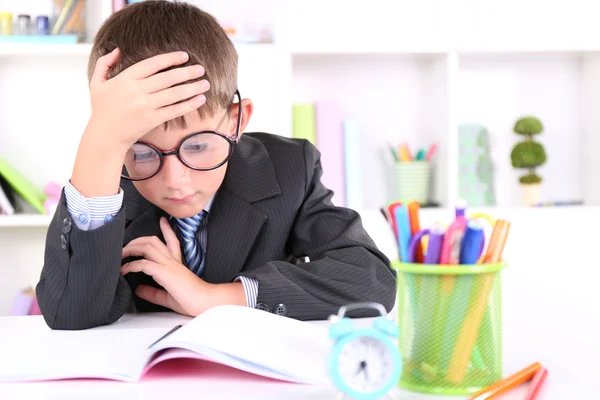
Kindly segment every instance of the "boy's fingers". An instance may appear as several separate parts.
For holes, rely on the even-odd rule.
[[[192,80],[198,79],[206,73],[203,67],[199,65],[193,65],[191,66],[176,68],[150,76],[144,80],[143,85],[144,89],[149,93],[154,93],[173,86],[179,84]]]
[[[142,257],[147,260],[160,264],[164,264],[167,260],[165,260],[165,254],[149,243],[139,244],[131,244],[131,243],[123,248],[122,253],[122,258],[131,257]]]
[[[151,261],[144,259],[137,260],[127,263],[123,264],[120,269],[122,275],[129,273],[138,272],[142,272],[147,275],[153,276],[157,269],[158,264]]]
[[[155,108],[158,108],[171,105],[189,99],[196,97],[194,96],[202,95],[209,89],[210,84],[205,80],[195,82],[177,86],[160,91],[151,95],[151,102]]]
[[[113,51],[101,57],[97,60],[95,68],[91,80],[90,80],[92,84],[102,83],[108,80],[109,72],[111,68],[115,65],[119,57],[120,50],[116,47]]]
[[[166,218],[162,217],[161,216],[160,223],[161,230],[166,241],[166,245],[170,253],[177,261],[181,262],[182,258],[181,257],[181,252],[180,243],[176,235],[172,229]]]
[[[136,295],[141,298],[152,303],[165,307],[169,308],[178,313],[188,315],[185,311],[179,304],[168,292],[163,289],[153,287],[146,285],[141,285],[136,288]]]
[[[156,124],[158,125],[163,122],[173,119],[177,117],[185,115],[197,109],[206,103],[206,98],[203,93],[188,100],[182,102],[157,109],[155,113],[154,113],[159,122]]]
[[[125,247],[133,246],[137,246],[150,245],[154,247],[161,253],[165,256],[169,256],[170,254],[168,249],[166,245],[156,236],[145,236],[143,237],[139,237],[132,240]]]
[[[182,64],[188,61],[189,57],[187,53],[183,52],[172,52],[150,57],[135,64],[123,71],[123,74],[133,79],[141,80],[157,73],[166,68]]]

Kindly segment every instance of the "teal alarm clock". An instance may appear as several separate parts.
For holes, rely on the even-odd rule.
[[[389,394],[390,390],[396,386],[402,371],[402,361],[398,346],[398,339],[400,332],[398,325],[386,316],[385,308],[379,303],[368,302],[351,304],[340,308],[337,315],[332,315],[329,320],[333,322],[329,329],[329,336],[334,342],[328,361],[328,370],[334,384],[344,395],[359,400],[376,399]],[[362,328],[355,328],[352,320],[345,316],[347,312],[363,308],[377,309],[382,316],[376,318],[371,326]]]

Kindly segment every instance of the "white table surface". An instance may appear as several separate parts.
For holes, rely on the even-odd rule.
[[[99,380],[75,380],[35,383],[8,383],[0,384],[0,400],[24,399],[125,399],[164,400],[168,398],[181,399],[231,399],[292,400],[296,399],[327,400],[337,398],[337,393],[331,390],[287,383],[277,383],[260,381],[252,382],[235,380],[219,381],[205,379],[199,374],[193,377],[168,377],[164,379],[127,383]],[[592,398],[597,391],[584,376],[600,378],[599,355],[586,354],[590,361],[588,365],[573,365],[573,360],[563,355],[573,351],[586,351],[578,347],[576,342],[564,343],[565,351],[546,356],[522,349],[511,348],[509,343],[505,343],[505,362],[505,374],[528,365],[534,361],[539,361],[550,369],[543,395],[537,400],[558,399],[575,399]],[[158,314],[126,315],[114,324],[94,329],[113,330],[135,327],[158,328],[170,328],[176,324],[190,319],[171,313],[156,313]],[[27,317],[0,317],[0,341],[9,332],[32,330],[49,330],[41,316]],[[463,396],[433,396],[399,390],[393,393],[393,398],[411,400],[456,399],[467,399]],[[503,399],[522,399],[526,391],[522,386],[501,397]],[[358,321],[358,325],[369,324],[369,319]],[[315,324],[327,324],[327,321],[316,321]],[[581,376],[582,382],[577,381]]]

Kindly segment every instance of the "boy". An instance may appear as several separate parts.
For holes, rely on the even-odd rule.
[[[387,260],[361,226],[360,217],[352,210],[333,206],[330,200],[332,193],[322,185],[319,152],[308,142],[262,133],[243,133],[254,106],[237,91],[237,56],[235,48],[214,18],[189,4],[161,1],[147,1],[131,5],[109,17],[95,38],[88,68],[92,113],[79,145],[72,175],[63,192],[60,204],[48,231],[44,265],[36,291],[41,311],[47,324],[54,329],[84,329],[112,323],[129,311],[143,312],[172,310],[191,317],[220,304],[238,304],[302,320],[327,318],[345,304],[358,301],[377,301],[390,311],[395,301],[395,276]],[[308,256],[309,262],[298,262]]]

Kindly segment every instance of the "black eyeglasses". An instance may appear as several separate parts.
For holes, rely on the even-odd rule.
[[[193,133],[185,137],[174,150],[163,151],[148,143],[136,142],[126,154],[122,176],[125,180],[138,181],[152,178],[161,170],[166,156],[175,155],[185,166],[198,171],[208,171],[218,168],[227,162],[231,158],[239,136],[241,123],[242,105],[240,93],[237,89],[235,93],[238,98],[238,116],[236,133],[230,137],[217,132],[230,111],[227,111],[214,131],[204,131]]]

